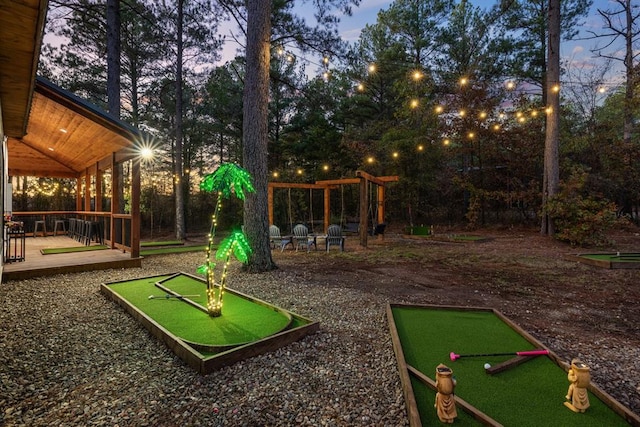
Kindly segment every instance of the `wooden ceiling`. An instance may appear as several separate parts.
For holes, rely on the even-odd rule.
[[[136,147],[141,139],[141,134],[137,129],[111,116],[96,106],[62,89],[43,78],[38,76],[26,135],[21,138],[8,138],[8,175],[16,176],[79,177],[89,169],[94,171],[99,162],[102,168],[109,166],[111,157],[115,153],[117,162],[136,156]]]
[[[9,136],[20,137],[25,133],[31,99],[33,91],[48,2],[44,0],[24,0],[16,1],[0,0],[0,101],[2,105],[2,120],[4,133]]]

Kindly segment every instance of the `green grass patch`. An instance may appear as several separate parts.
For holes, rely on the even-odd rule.
[[[183,246],[169,247],[155,248],[145,249],[140,251],[140,255],[143,256],[157,255],[178,253],[193,252],[204,252],[208,246],[205,245],[195,245],[191,246]]]
[[[54,248],[46,248],[39,250],[43,255],[58,254],[68,253],[83,252],[108,249],[109,247],[105,245],[94,245],[92,246],[80,246],[76,247]]]
[[[112,284],[109,287],[170,332],[186,341],[203,345],[218,346],[237,345],[258,340],[276,333],[286,328],[292,320],[285,313],[267,305],[260,304],[230,292],[225,293],[222,317],[211,317],[206,313],[177,298],[148,299],[150,295],[165,297],[166,293],[155,285],[156,281],[164,280],[162,285],[181,295],[201,295],[188,298],[206,307],[206,284],[187,275],[179,275],[172,278],[168,276],[147,278]]]
[[[179,246],[184,245],[184,242],[180,240],[169,240],[167,241],[149,241],[141,242],[140,246],[143,247],[149,247],[168,246]]]
[[[640,262],[640,253],[620,253],[619,255],[616,253],[606,253],[601,254],[582,254],[578,256],[589,259],[605,261],[614,262]]]
[[[486,374],[483,365],[487,362],[493,365],[508,360],[513,356],[503,356],[464,358],[452,361],[448,358],[451,351],[459,354],[498,353],[532,350],[534,346],[492,312],[426,309],[415,307],[394,307],[392,311],[406,361],[429,377],[435,380],[435,368],[441,362],[451,368],[457,381],[455,394],[504,425],[523,426],[606,426],[628,425],[625,421],[590,392],[591,407],[583,414],[574,413],[563,405],[569,384],[566,372],[547,357],[538,357],[521,365],[495,375]],[[423,425],[431,425],[439,421],[434,407],[435,393],[417,380],[411,379]],[[456,420],[456,425],[477,425],[476,421],[465,415]]]

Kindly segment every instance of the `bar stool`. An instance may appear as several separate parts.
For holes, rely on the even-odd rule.
[[[88,221],[86,223],[86,237],[85,245],[90,245],[92,240],[95,239],[96,243],[103,244],[102,229],[102,225],[100,222]]]
[[[39,226],[40,226],[43,238],[44,237],[46,237],[47,233],[46,229],[46,225],[45,221],[35,221],[33,236],[35,238],[37,235],[38,230]]]
[[[69,223],[69,226],[67,231],[67,235],[72,238],[74,237],[75,230],[76,224],[76,218],[70,218],[68,219]]]
[[[74,237],[78,242],[82,242],[84,239],[85,235],[86,223],[87,221],[79,219],[78,219],[76,223],[76,228],[75,232]]]
[[[62,230],[63,234],[67,234],[66,226],[66,222],[63,220],[55,220],[54,225],[53,237],[54,236],[56,236],[58,231],[58,227],[61,226],[61,232]]]

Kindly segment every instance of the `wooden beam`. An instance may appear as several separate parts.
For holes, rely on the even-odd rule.
[[[77,177],[76,180],[76,210],[79,211],[83,210],[82,205],[82,177]]]
[[[368,194],[368,188],[369,182],[365,177],[360,178],[359,195],[359,229],[360,245],[366,249],[368,243],[367,238],[368,229],[367,225],[368,205],[369,201]]]
[[[96,196],[95,207],[95,211],[103,211],[102,204],[102,200],[103,196],[102,192],[103,190],[102,186],[103,172],[96,164],[96,182],[95,186],[96,186],[95,190]]]
[[[296,183],[273,182],[269,182],[267,187],[274,188],[291,188],[314,189],[323,189],[327,186],[318,184]]]
[[[140,198],[141,194],[140,173],[140,157],[135,157],[132,161],[132,171],[131,194],[131,258],[137,258],[140,254]]]
[[[119,196],[121,191],[119,183],[120,181],[120,171],[116,162],[116,154],[112,152],[111,161],[111,189],[112,187],[111,196],[111,209],[110,236],[111,246],[112,250],[115,246],[116,230],[116,222],[114,218],[114,215],[119,213],[120,207],[120,198]]]
[[[377,188],[377,219],[376,217],[377,224],[381,224],[385,222],[385,206],[384,202],[385,196],[385,186],[379,185]],[[382,233],[377,235],[377,240],[384,240],[384,233]]]
[[[340,185],[355,184],[359,184],[359,178],[342,178],[344,179],[322,180],[316,181],[316,184],[327,185]],[[381,176],[379,177],[374,177],[382,183],[393,182],[399,182],[399,176]]]
[[[84,179],[85,186],[84,193],[84,208],[82,208],[86,211],[91,211],[91,176],[89,171],[88,168],[85,172]]]
[[[274,187],[270,185],[268,185],[268,210],[269,226],[274,225],[274,205],[273,207],[274,199]]]
[[[486,373],[491,375],[499,373],[521,364],[525,362],[534,358],[536,356],[517,356],[504,362],[497,364],[486,369],[485,370]]]
[[[324,188],[324,211],[323,215],[324,219],[324,228],[323,232],[326,233],[330,224],[330,191],[331,191],[329,187]]]

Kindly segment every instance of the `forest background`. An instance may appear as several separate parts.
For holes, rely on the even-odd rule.
[[[477,226],[492,224],[537,226],[544,211],[558,220],[558,237],[578,244],[603,242],[605,230],[622,219],[639,223],[640,198],[640,148],[637,124],[640,107],[638,88],[640,37],[638,9],[627,0],[614,1],[602,11],[603,29],[591,35],[603,41],[592,65],[577,67],[570,62],[562,63],[559,161],[561,184],[559,194],[543,207],[542,182],[544,163],[546,91],[547,1],[502,1],[485,10],[466,1],[398,0],[379,13],[376,22],[364,27],[356,43],[343,42],[336,29],[339,21],[356,2],[318,2],[313,24],[296,15],[301,2],[273,2],[269,91],[268,170],[272,181],[303,183],[354,176],[357,169],[377,176],[399,175],[399,182],[388,187],[385,221],[392,230],[414,225]],[[240,54],[222,65],[212,66],[220,57],[223,39],[219,29],[228,18],[238,25],[237,42],[242,47],[247,12],[240,3],[187,0],[172,2],[130,0],[118,2],[121,25],[121,118],[148,133],[154,154],[142,168],[142,233],[150,238],[176,229],[176,188],[181,186],[184,223],[188,232],[206,231],[216,200],[199,190],[200,179],[224,161],[242,164],[245,57]],[[75,0],[71,2],[50,1],[46,31],[63,41],[43,46],[39,73],[62,87],[107,109],[107,9],[105,1]],[[73,182],[23,177],[14,191],[14,210],[74,209]],[[322,219],[322,193],[294,188],[275,191],[275,223],[285,230],[300,222],[318,227]],[[331,223],[357,222],[358,186],[346,185],[332,192]],[[587,0],[562,1],[562,39],[574,39],[591,2]],[[232,201],[220,225],[231,226],[240,218],[241,202]],[[626,81],[610,82],[611,68],[621,64]],[[618,52],[631,45],[631,60]],[[177,78],[183,83],[177,93]]]

